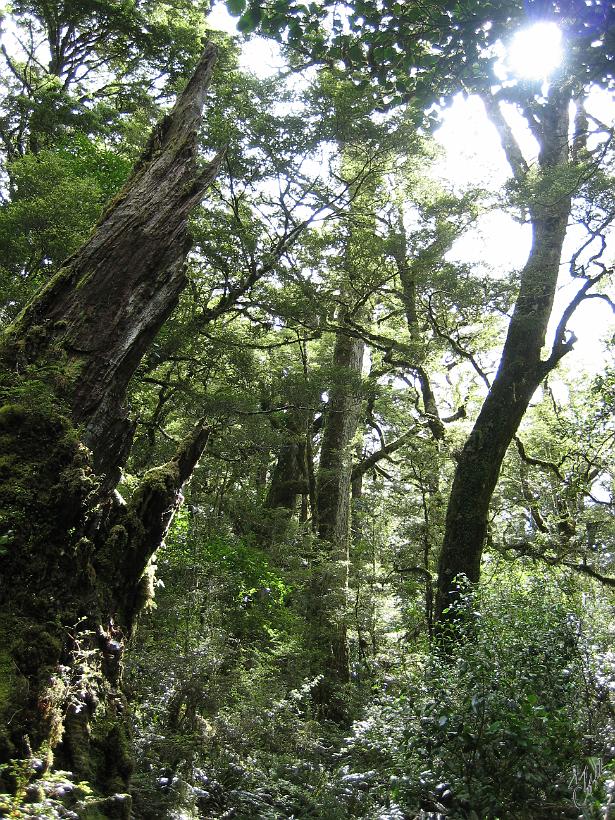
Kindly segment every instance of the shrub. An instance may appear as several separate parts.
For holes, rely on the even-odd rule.
[[[609,655],[602,650],[606,637],[598,634],[599,603],[585,596],[586,612],[567,582],[509,572],[502,580],[465,594],[460,603],[468,635],[453,647],[438,649],[415,659],[410,671],[400,678],[390,678],[362,721],[356,723],[344,749],[346,765],[339,776],[348,783],[361,775],[358,764],[371,775],[372,808],[357,816],[377,817],[388,805],[410,811],[439,812],[451,817],[518,818],[571,816],[565,811],[590,811],[601,795],[601,778],[596,773],[612,755],[607,739],[611,731],[608,686],[614,681],[604,664]]]

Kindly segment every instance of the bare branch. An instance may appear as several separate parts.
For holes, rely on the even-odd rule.
[[[561,472],[558,465],[553,462],[528,456],[526,452],[525,447],[521,440],[517,435],[514,439],[520,456],[523,461],[528,464],[544,468],[553,471],[558,478],[562,481],[564,481],[564,477]]]
[[[570,333],[570,337],[566,338],[567,331],[567,324],[581,303],[587,298],[588,291],[604,277],[607,271],[605,270],[595,277],[586,280],[565,309],[560,320],[557,327],[551,352],[550,358],[540,363],[546,376],[567,353],[571,351],[577,339],[574,333]]]

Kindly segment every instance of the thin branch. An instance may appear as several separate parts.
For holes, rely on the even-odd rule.
[[[604,277],[608,271],[604,270],[595,277],[587,279],[564,310],[556,330],[553,344],[551,354],[547,360],[541,363],[545,375],[549,373],[566,354],[572,350],[577,339],[574,333],[570,332],[570,336],[566,339],[567,329],[567,324],[581,303],[587,298],[588,291]]]
[[[514,440],[521,459],[526,463],[535,466],[541,467],[547,469],[552,470],[561,481],[565,480],[557,464],[553,462],[529,456],[528,456],[523,443],[519,437],[515,435]]]

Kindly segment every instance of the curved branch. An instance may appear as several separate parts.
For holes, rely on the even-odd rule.
[[[412,428],[397,439],[375,452],[367,458],[355,465],[352,470],[351,479],[354,481],[371,469],[381,460],[389,456],[403,446],[416,431],[416,428]]]
[[[564,481],[564,477],[561,472],[558,465],[553,462],[533,457],[527,455],[524,445],[518,436],[515,434],[514,439],[519,455],[524,462],[531,465],[541,467],[547,469],[552,470],[561,481]]]
[[[567,324],[577,309],[583,301],[590,297],[587,292],[604,277],[608,271],[605,269],[598,275],[592,278],[587,279],[564,310],[556,330],[551,352],[549,358],[541,363],[544,376],[548,374],[566,354],[572,350],[577,339],[574,333],[570,332],[570,336],[566,339],[567,329]]]

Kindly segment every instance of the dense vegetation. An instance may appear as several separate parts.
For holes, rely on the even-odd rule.
[[[597,328],[593,371],[583,370],[570,326],[581,309],[599,324],[611,310],[615,208],[613,103],[603,104],[614,84],[615,14],[610,3],[439,2],[430,4],[353,0],[349,4],[227,1],[241,34],[234,38],[208,28],[206,1],[52,2],[15,2],[2,20],[0,130],[0,480],[0,813],[7,817],[124,818],[609,818],[615,805],[614,488],[613,465],[615,367],[606,354],[614,325]],[[479,100],[497,132],[509,173],[505,187],[465,185],[444,174],[434,130],[456,94]],[[480,242],[478,227],[492,212],[508,214],[532,231],[528,258],[518,270],[460,261],[459,242]],[[520,77],[506,64],[506,49],[516,32],[538,21],[558,24],[565,55],[549,77]],[[267,78],[242,67],[241,44],[256,33],[279,42],[286,68]]]

